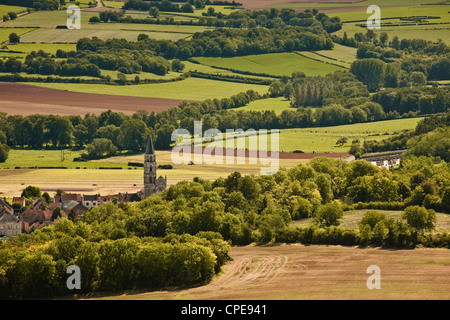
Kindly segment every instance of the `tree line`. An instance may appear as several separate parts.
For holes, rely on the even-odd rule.
[[[190,13],[194,12],[194,8],[199,9],[199,5],[193,5],[190,0],[183,5],[174,4],[168,1],[156,2],[147,2],[139,0],[132,0],[125,3],[123,7],[124,10],[131,10],[147,11],[152,18],[138,19],[134,19],[130,16],[125,17],[123,13],[112,12],[106,13],[100,13],[98,17],[92,18],[89,22],[109,22],[160,24],[192,24],[196,25],[232,28],[252,28],[261,27],[270,29],[273,28],[283,28],[290,26],[310,27],[332,33],[342,28],[342,23],[339,17],[330,17],[323,13],[319,13],[317,9],[312,10],[308,9],[301,12],[297,12],[292,9],[284,8],[280,10],[275,8],[260,10],[237,10],[227,15],[220,13],[216,13],[213,7],[208,8],[208,12],[201,14],[204,16],[196,20],[184,21],[176,21],[172,18],[167,17],[161,20],[159,17],[160,11],[169,12],[179,12]],[[205,17],[215,17],[213,18],[203,18]]]
[[[331,49],[333,45],[330,38],[325,34],[319,30],[309,28],[295,27],[290,27],[281,29],[265,29],[259,28],[250,30],[232,29],[221,29],[209,30],[199,33],[195,33],[190,40],[185,40],[182,39],[175,42],[167,40],[157,40],[143,37],[137,42],[129,41],[122,39],[111,39],[104,41],[95,37],[91,39],[86,38],[80,39],[77,43],[77,50],[82,52],[86,50],[96,52],[102,49],[113,49],[117,48],[133,50],[148,50],[152,51],[157,55],[169,59],[177,58],[181,60],[187,60],[188,58],[204,56],[211,57],[229,57],[243,55],[270,53],[293,51],[314,50]]]

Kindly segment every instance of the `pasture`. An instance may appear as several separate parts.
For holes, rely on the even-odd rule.
[[[7,5],[0,4],[0,20],[2,20],[4,15],[6,15],[10,12],[14,12],[17,14],[24,13],[22,12],[27,12],[27,8],[19,6],[15,6]]]
[[[240,111],[238,110],[247,111],[267,111],[265,110],[274,111],[278,116],[285,110],[296,110],[290,106],[290,101],[283,97],[278,97],[276,98],[271,98],[253,101],[247,105],[242,107],[231,109],[232,110]]]
[[[281,129],[279,133],[279,152],[297,152],[301,151],[305,153],[338,153],[346,154],[349,150],[353,140],[358,140],[362,143],[366,140],[378,140],[386,139],[393,135],[406,130],[414,129],[418,122],[423,118],[410,118],[406,119],[401,119],[380,121],[325,127],[300,128],[288,129]],[[261,145],[253,143],[249,145],[251,138],[244,136],[248,133],[234,135],[242,146],[249,150],[270,150],[272,138],[268,129],[267,142]],[[215,147],[226,147],[225,133],[223,133],[224,140],[212,142],[205,142],[204,146]],[[337,140],[342,137],[347,137],[348,141],[341,146],[336,144]],[[255,106],[261,100],[254,102]],[[267,109],[270,110],[273,108],[268,106]]]
[[[207,299],[258,300],[387,300],[393,299],[408,300],[448,300],[450,296],[448,288],[450,284],[450,262],[447,249],[417,248],[413,250],[387,250],[376,248],[368,248],[362,249],[353,247],[327,246],[290,244],[290,245],[232,247],[230,254],[232,261],[226,264],[223,272],[207,285],[192,288],[141,293],[125,293],[120,295],[97,297],[97,299],[144,300],[176,299],[197,300]],[[366,271],[370,265],[378,265],[381,271],[381,290],[369,290],[365,284],[369,276]]]
[[[194,59],[202,64],[224,68],[228,68],[247,72],[265,74],[277,76],[283,76],[290,75],[294,72],[303,72],[308,76],[325,75],[340,70],[344,70],[344,68],[319,61],[313,60],[301,55],[294,53],[275,53],[271,54],[252,55],[227,58],[217,58],[201,57]]]

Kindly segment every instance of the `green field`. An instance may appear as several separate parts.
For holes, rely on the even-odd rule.
[[[345,68],[310,59],[295,53],[274,53],[270,54],[253,55],[227,58],[210,58],[206,57],[196,58],[196,60],[202,64],[243,71],[255,73],[262,73],[270,75],[279,76],[291,75],[294,72],[303,72],[309,76],[325,75],[339,70],[343,70]]]
[[[411,118],[407,119],[401,119],[362,123],[337,126],[306,128],[282,129],[279,132],[279,146],[278,150],[281,152],[288,152],[301,151],[305,153],[348,153],[353,140],[360,140],[361,144],[365,140],[374,140],[379,141],[406,130],[414,129],[416,125],[422,118]],[[226,139],[235,138],[243,138],[237,141],[243,144],[240,148],[244,148],[250,150],[271,150],[272,146],[271,144],[272,138],[268,129],[267,142],[262,141],[258,141],[256,136],[252,135],[253,139],[246,137],[250,132],[250,129],[242,134],[234,133],[229,135],[222,131],[223,141],[217,140],[214,142],[204,142],[204,146],[221,148],[226,146]],[[348,142],[341,146],[336,145],[337,140],[344,136],[348,138]],[[262,146],[258,144],[262,142]]]
[[[21,43],[17,44],[8,44],[5,49],[13,51],[20,51],[26,54],[32,53],[30,52],[34,51],[38,52],[36,51],[42,50],[45,52],[52,54],[56,54],[56,51],[59,49],[63,50],[67,52],[77,49],[75,44],[67,44],[57,43],[59,44],[51,43]]]
[[[124,3],[124,1],[103,1],[103,2],[106,7],[113,8],[117,8],[119,9],[123,7]]]
[[[381,20],[381,29],[373,29],[377,33],[386,32],[391,40],[393,36],[398,36],[400,40],[404,38],[409,39],[423,39],[435,41],[442,39],[445,43],[450,44],[450,15],[448,6],[417,6],[391,7],[381,8],[381,19],[397,17],[422,16],[436,16],[440,19],[426,19],[430,23],[439,23],[434,24],[399,26],[391,26],[386,22],[395,23],[406,23],[397,19]],[[365,33],[366,29],[355,25],[365,22],[369,16],[364,9],[350,12],[344,12],[332,14],[339,17],[344,23],[342,29],[335,34],[342,36],[344,32],[347,32],[348,36],[352,36],[359,31]],[[346,21],[364,20],[361,22],[346,22]]]
[[[118,86],[95,84],[70,84],[70,90],[76,92],[105,94],[141,97],[147,97],[202,101],[207,99],[222,98],[228,97],[249,90],[254,90],[262,94],[268,91],[268,86],[260,85],[246,84],[189,77],[185,80],[165,83],[147,84],[124,86]],[[67,90],[67,84],[61,83],[30,83],[30,84],[54,89]]]
[[[13,6],[0,4],[0,20],[2,20],[4,15],[6,15],[10,12],[14,12],[18,14],[27,11],[27,8],[19,6]]]
[[[271,98],[253,101],[247,105],[239,108],[231,109],[237,111],[241,110],[246,111],[267,111],[265,110],[275,111],[276,114],[279,115],[285,110],[296,110],[290,107],[290,102],[288,99],[281,97],[276,98]]]
[[[80,156],[83,151],[74,151],[67,149],[63,151],[64,161],[61,161],[62,155],[61,150],[38,150],[16,149],[11,149],[7,160],[0,164],[0,169],[13,169],[19,166],[21,169],[39,167],[65,167],[73,169],[78,167],[82,168],[95,169],[101,167],[121,167],[126,168],[128,167],[126,163],[122,164],[116,164],[108,162],[97,161],[79,162],[74,162],[73,159]]]
[[[362,143],[364,139],[377,141],[385,139],[394,134],[399,133],[404,130],[414,129],[416,125],[422,118],[409,118],[407,119],[401,119],[362,123],[329,127],[309,128],[284,129],[280,130],[280,151],[289,152],[300,150],[307,153],[316,152],[314,153],[333,152],[348,152],[353,140],[359,139]],[[336,146],[336,141],[343,136],[348,137],[348,142],[342,146]]]
[[[9,36],[11,33],[15,33],[20,36],[21,36],[36,29],[37,28],[13,28],[5,27],[3,26],[7,24],[6,23],[2,23],[0,26],[0,45],[4,43],[9,42]]]
[[[300,52],[298,53],[308,58],[325,62],[331,64],[340,66],[345,68],[349,68],[352,62],[356,60],[356,53],[357,49],[351,47],[345,46],[335,43],[333,50],[328,50],[310,51]]]

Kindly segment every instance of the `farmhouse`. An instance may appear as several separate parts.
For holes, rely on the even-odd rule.
[[[402,156],[406,150],[399,150],[397,151],[392,151],[366,154],[362,156],[362,159],[370,162],[374,165],[381,168],[383,167],[389,169],[387,170],[392,170],[393,167],[400,165],[400,161]]]
[[[21,221],[13,214],[7,213],[0,216],[0,236],[10,236],[16,234],[18,234],[22,232],[22,228]]]

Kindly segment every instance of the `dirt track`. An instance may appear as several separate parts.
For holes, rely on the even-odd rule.
[[[19,114],[23,115],[38,114],[81,115],[88,113],[93,113],[97,115],[104,111],[109,109],[116,112],[122,112],[126,114],[132,114],[138,110],[143,110],[159,112],[166,110],[173,106],[177,106],[181,101],[172,99],[149,98],[109,95],[82,93],[72,92],[45,88],[24,84],[4,82],[0,82],[0,112],[5,112],[12,115]]]
[[[435,249],[417,248],[413,250],[387,250],[376,248],[363,249],[350,247],[332,246],[305,246],[296,244],[265,247],[255,246],[233,247],[231,253],[233,260],[226,265],[224,273],[207,285],[180,291],[160,291],[131,295],[123,295],[106,298],[111,299],[185,299],[192,300],[219,299],[246,300],[251,299],[260,300],[334,299],[338,300],[347,299],[441,299],[448,300],[450,296],[450,262],[448,249]],[[368,290],[366,283],[369,276],[366,269],[371,265],[378,265],[381,271],[380,277],[381,289]]]

